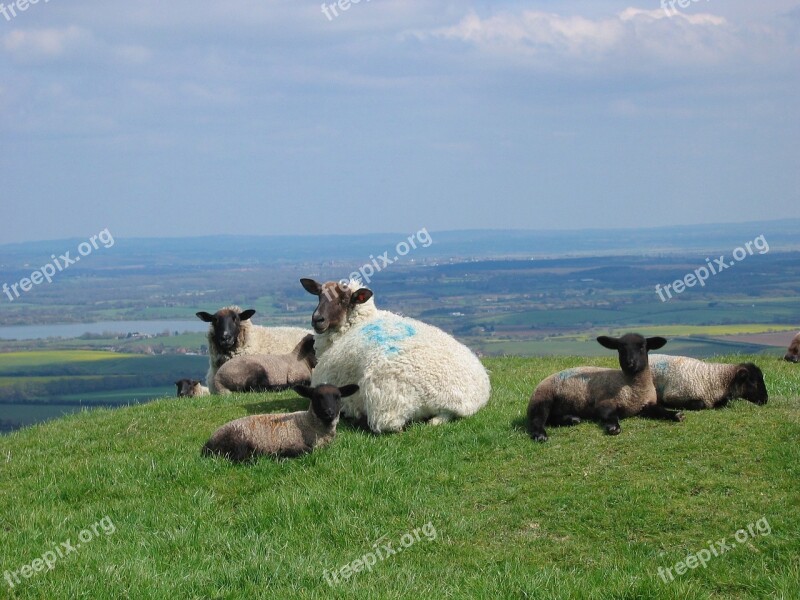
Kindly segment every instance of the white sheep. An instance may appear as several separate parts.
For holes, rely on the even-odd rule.
[[[696,410],[725,406],[732,399],[743,398],[758,405],[766,404],[769,398],[762,371],[752,363],[729,364],[709,363],[688,357],[653,354],[650,358],[650,369],[653,375],[659,402],[666,406]]]
[[[235,356],[242,355],[265,354],[277,355],[291,352],[304,336],[313,333],[309,330],[293,327],[265,327],[254,325],[249,321],[256,311],[252,309],[243,311],[240,307],[233,305],[220,309],[213,315],[206,312],[195,313],[197,317],[210,324],[207,336],[209,352],[209,369],[205,380],[211,393],[216,393],[214,386],[214,377],[220,366]]]
[[[177,388],[177,397],[196,397],[209,395],[209,389],[205,386],[203,386],[199,380],[194,380],[185,378],[176,381],[175,384]]]
[[[543,380],[535,389],[529,401],[527,413],[529,430],[533,440],[543,442],[548,439],[544,424],[573,425],[580,423],[582,418],[598,419],[609,435],[617,435],[621,431],[619,419],[641,414],[652,418],[679,421],[683,419],[683,415],[666,409],[657,404],[657,397],[652,376],[648,368],[648,350],[661,348],[668,341],[660,337],[645,338],[638,334],[629,333],[619,338],[600,336],[596,340],[606,348],[618,350],[620,369],[611,369],[595,367],[578,367],[556,373]]]
[[[282,390],[295,385],[310,383],[312,371],[316,363],[314,349],[314,336],[308,333],[290,353],[281,355],[238,355],[225,362],[217,371],[214,380],[214,387],[219,394],[228,394],[232,392],[257,392]]]
[[[433,425],[474,414],[488,402],[491,390],[488,374],[478,358],[465,346],[437,327],[375,308],[372,291],[351,280],[348,285],[332,282],[321,284],[311,279],[302,279],[301,283],[308,292],[319,297],[319,304],[312,316],[317,364],[312,375],[312,386],[327,382],[338,386],[351,381],[359,383],[360,391],[343,402],[343,415],[356,419],[365,418],[374,433],[399,431],[410,421],[426,420]]]
[[[358,385],[341,386],[324,385],[313,388],[300,385],[293,388],[297,393],[311,400],[309,410],[283,414],[266,414],[244,417],[225,424],[216,431],[202,449],[203,455],[222,455],[236,462],[243,462],[261,455],[269,455],[275,457],[296,457],[329,444],[335,436],[343,398],[358,391]]]

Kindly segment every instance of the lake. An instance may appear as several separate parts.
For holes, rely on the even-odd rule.
[[[24,340],[43,339],[52,337],[69,338],[77,338],[86,333],[99,334],[107,332],[118,334],[125,334],[129,332],[136,332],[144,334],[157,334],[165,330],[183,332],[204,332],[208,331],[208,325],[198,319],[193,320],[153,320],[131,321],[109,321],[90,323],[78,323],[43,325],[7,326],[0,327],[0,340]]]

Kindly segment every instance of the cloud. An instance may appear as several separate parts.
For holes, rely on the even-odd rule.
[[[750,29],[735,25],[725,18],[714,14],[673,12],[671,17],[662,9],[647,10],[630,7],[613,16],[592,17],[526,10],[517,13],[505,11],[484,18],[472,11],[455,24],[412,34],[425,42],[439,41],[463,44],[474,49],[479,55],[512,65],[521,65],[549,70],[571,67],[583,69],[602,63],[612,66],[612,70],[651,69],[655,66],[673,65],[685,68],[712,66],[741,58],[753,43],[771,49],[770,55],[774,56],[778,49],[769,41],[773,32],[766,26]]]
[[[62,28],[32,29],[24,30],[17,29],[3,36],[2,43],[5,50],[21,62],[29,62],[30,60],[59,58],[69,54],[73,51],[93,43],[93,37],[87,30],[74,26],[69,26]]]

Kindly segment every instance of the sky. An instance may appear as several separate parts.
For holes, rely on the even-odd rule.
[[[648,0],[478,1],[362,0],[358,3],[293,0],[160,1],[0,0],[0,243],[87,237],[107,227],[116,238],[246,234],[336,234],[489,228],[539,229],[628,228],[792,218],[800,217],[800,0]]]

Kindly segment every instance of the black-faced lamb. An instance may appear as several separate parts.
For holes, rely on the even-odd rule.
[[[254,325],[249,321],[255,313],[254,309],[243,310],[237,306],[233,305],[221,309],[212,315],[206,312],[195,313],[197,317],[210,324],[207,336],[209,352],[209,368],[206,379],[211,393],[216,393],[214,386],[214,377],[220,366],[235,356],[242,355],[277,355],[291,352],[304,336],[313,333],[309,330],[293,327],[265,327]]]
[[[601,336],[596,339],[604,347],[618,351],[621,370],[592,367],[578,367],[550,375],[537,386],[529,401],[527,416],[531,435],[535,441],[547,441],[545,424],[564,425],[578,424],[584,418],[599,420],[608,434],[615,435],[621,433],[619,419],[639,415],[660,419],[679,421],[683,419],[683,414],[668,410],[657,404],[656,390],[648,366],[648,351],[663,347],[668,340],[660,337],[645,338],[638,334],[629,333],[619,338]]]
[[[433,425],[474,414],[489,401],[491,387],[487,371],[472,351],[442,330],[419,321],[375,308],[372,291],[353,281],[346,284],[331,282],[321,284],[311,279],[302,279],[301,283],[306,290],[320,299],[312,318],[315,335],[315,349],[318,363],[312,374],[312,385],[323,383],[343,384],[351,381],[358,382],[361,390],[343,403],[343,416],[360,420],[365,418],[370,429],[375,433],[400,431],[409,421],[426,421]]]
[[[232,421],[219,428],[201,450],[204,455],[222,455],[235,462],[247,461],[262,455],[277,457],[297,457],[329,444],[335,436],[343,398],[358,392],[358,385],[348,385],[340,387],[325,384],[313,388],[301,385],[294,388],[297,393],[311,400],[309,410],[283,414],[271,414],[253,415]]]
[[[796,363],[800,362],[800,332],[792,340],[784,357],[784,360],[791,362]]]
[[[653,354],[650,358],[650,369],[653,375],[658,401],[665,406],[695,410],[715,408],[727,405],[731,399],[742,398],[759,405],[765,405],[769,398],[762,371],[752,363],[727,364],[709,363],[688,357]]]
[[[228,394],[232,392],[257,392],[282,390],[295,385],[310,383],[312,371],[316,363],[314,348],[314,336],[308,333],[289,354],[277,355],[241,355],[231,358],[218,369],[215,376],[214,387],[219,394]]]
[[[200,381],[184,378],[175,382],[177,389],[177,397],[195,397],[208,395],[209,391],[208,387],[202,385]]]

